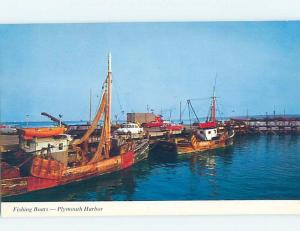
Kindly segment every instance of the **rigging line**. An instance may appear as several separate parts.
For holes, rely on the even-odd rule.
[[[184,116],[184,114],[189,105],[188,104],[188,100],[190,101],[195,100],[193,101],[202,100],[207,100],[212,98],[210,97],[206,97],[204,98],[194,98],[190,99],[186,100],[187,104],[186,102],[184,109],[182,111],[182,119]]]
[[[188,107],[189,117],[190,127],[191,129],[191,121],[190,108],[189,101],[187,101]]]
[[[212,98],[210,97],[207,97],[203,98],[192,98],[188,100],[192,101],[193,99],[193,101],[202,100],[206,100]]]
[[[97,110],[99,108],[102,100],[102,95],[101,94],[103,93],[100,93],[100,95],[97,94],[96,96],[98,100]],[[107,77],[106,76],[103,82],[101,87],[102,91],[105,89],[107,81]],[[99,122],[99,124],[101,120],[100,118]]]
[[[218,114],[219,112],[219,116],[221,116],[222,112],[221,112],[219,103],[217,101],[216,103],[216,110]]]
[[[187,107],[187,103],[186,102],[185,107],[182,111],[181,113],[182,115],[182,119],[183,117],[183,116]]]
[[[200,122],[200,121],[191,103],[190,100],[188,100],[190,108],[192,109],[192,111],[194,114],[198,122]]]
[[[195,116],[197,120],[199,119],[200,118],[204,118],[205,120],[207,113],[205,113],[207,106],[205,102],[205,104],[201,103],[200,106],[198,103],[195,107],[195,103],[193,106],[191,102],[190,101],[191,107],[193,110],[193,112]],[[204,114],[204,116],[202,116],[198,117],[199,114],[200,116],[201,115]],[[197,116],[197,114],[196,112],[197,110],[198,114]],[[205,110],[205,111],[204,111],[203,107],[204,109],[205,107]],[[207,99],[209,99],[208,97]],[[197,118],[197,117],[199,118],[198,119]],[[210,109],[209,110],[210,112]]]
[[[218,112],[220,117],[223,117],[224,116],[225,117],[224,113],[222,111],[220,106],[221,106],[220,103],[218,101],[216,101],[216,104],[217,104],[217,111]],[[223,115],[223,116],[222,115]]]
[[[206,121],[208,122],[211,112],[211,106],[210,104],[207,114]]]
[[[119,90],[120,92],[119,87],[119,85],[117,79],[114,77],[115,90],[116,94],[117,101],[120,108],[121,112],[123,111],[123,108],[120,98]]]
[[[116,77],[114,77],[114,81],[117,92],[117,97],[118,103],[120,107],[122,115],[124,113],[124,109],[123,107],[120,99],[121,99],[119,92],[121,92],[120,90],[119,83]],[[130,104],[127,97],[122,97],[122,98],[125,102],[125,103],[127,106],[127,108],[131,108],[131,102]],[[132,108],[131,111],[133,112]]]
[[[185,104],[185,107],[183,111],[182,112],[183,115],[187,107],[187,104]]]
[[[215,97],[215,95],[216,83],[218,75],[217,72],[214,80],[213,93],[213,97]]]
[[[222,117],[222,112],[218,109],[216,109],[216,113],[218,116],[217,117],[221,119]]]

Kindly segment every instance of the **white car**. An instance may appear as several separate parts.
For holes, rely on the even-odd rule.
[[[121,125],[121,128],[118,128],[116,131],[117,134],[138,134],[143,133],[143,128],[139,127],[137,124],[133,123],[126,123]]]
[[[14,127],[10,125],[4,125],[0,124],[0,134],[17,134],[17,129]]]

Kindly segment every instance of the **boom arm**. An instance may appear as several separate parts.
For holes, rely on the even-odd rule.
[[[57,118],[45,112],[42,112],[41,115],[45,116],[49,118],[50,118],[50,120],[59,124],[59,123],[65,127],[67,127],[69,126],[65,123],[61,121]]]

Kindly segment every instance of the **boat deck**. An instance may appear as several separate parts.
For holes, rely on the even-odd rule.
[[[150,139],[150,143],[154,143],[161,139],[164,139],[170,136],[179,135],[181,134],[181,131],[173,131],[161,130],[158,128],[146,128],[144,133],[142,134],[121,135],[119,135],[120,138],[125,139],[130,139],[128,138],[135,139],[139,139],[147,137]],[[15,151],[18,149],[19,141],[19,136],[17,135],[0,135],[0,153]],[[90,137],[89,142],[92,143],[99,142],[99,137],[95,135]]]
[[[19,140],[19,136],[17,135],[2,135],[1,133],[0,138],[0,153],[2,153],[12,151],[16,151],[18,148]]]

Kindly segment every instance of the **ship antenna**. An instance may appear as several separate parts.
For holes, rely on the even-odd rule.
[[[213,97],[215,97],[215,91],[217,78],[217,72],[216,74],[213,88]]]
[[[216,74],[213,88],[213,89],[212,105],[211,106],[211,117],[210,121],[215,122],[216,122],[216,99],[215,92],[216,84],[217,76],[217,72]]]

